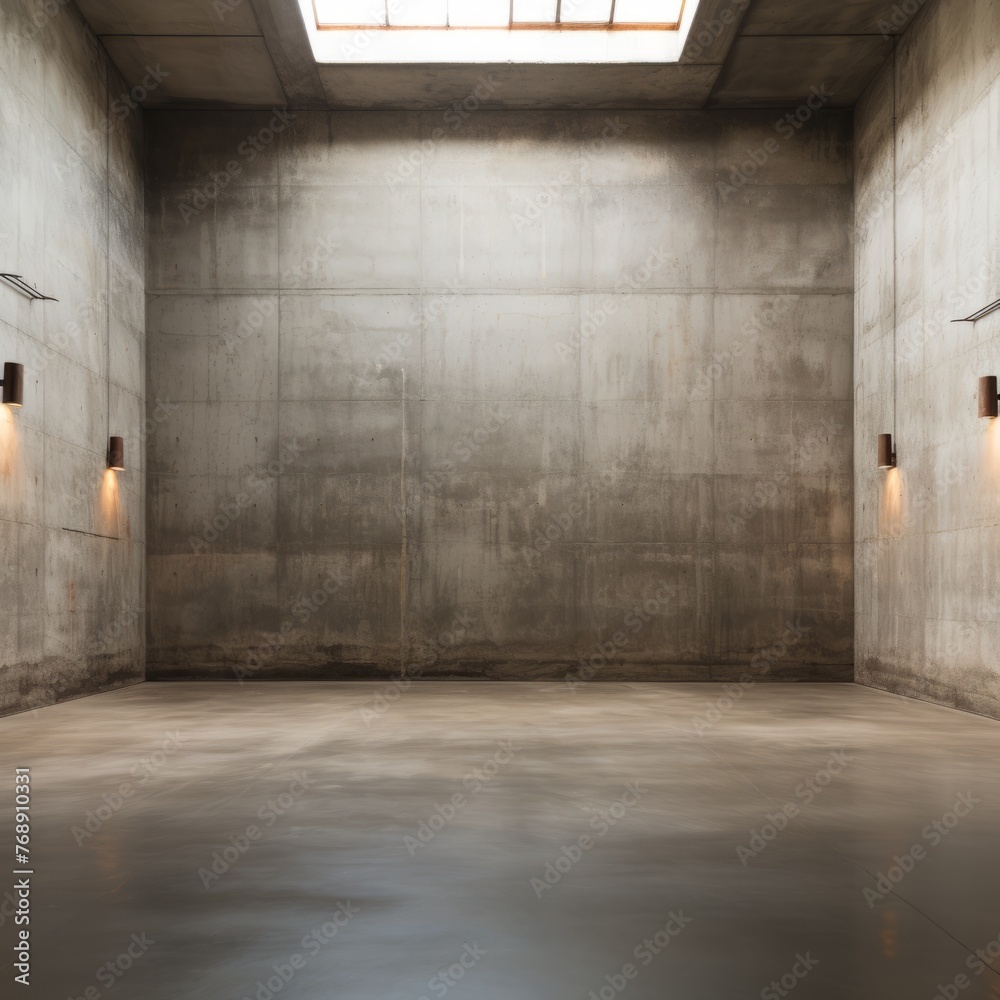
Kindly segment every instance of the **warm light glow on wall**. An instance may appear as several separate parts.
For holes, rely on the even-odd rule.
[[[891,468],[886,473],[882,491],[880,513],[880,536],[894,536],[899,535],[905,522],[906,514],[904,498],[904,482],[900,470],[896,468]]]
[[[993,491],[1000,489],[1000,420],[991,420],[984,428],[983,464],[986,482]]]
[[[883,929],[880,934],[883,955],[887,958],[892,959],[896,958],[898,954],[899,939],[897,929],[898,920],[896,912],[884,907],[882,914]]]
[[[116,537],[120,535],[120,497],[118,479],[116,473],[108,468],[104,473],[101,485],[98,512],[100,523],[98,527],[100,534],[111,537]]]
[[[0,475],[6,481],[14,476],[18,467],[18,445],[17,424],[10,406],[0,405]]]

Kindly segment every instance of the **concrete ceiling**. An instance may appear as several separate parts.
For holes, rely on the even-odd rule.
[[[831,93],[827,106],[852,106],[892,49],[892,36],[905,25],[884,23],[892,8],[883,0],[749,0],[702,0],[687,49],[680,63],[665,65],[494,65],[316,66],[297,0],[76,0],[130,85],[149,84],[153,68],[161,78],[142,101],[147,107],[256,108],[285,105],[298,109],[439,109],[470,96],[484,74],[497,83],[484,105],[514,108],[735,108],[796,107],[816,89]]]

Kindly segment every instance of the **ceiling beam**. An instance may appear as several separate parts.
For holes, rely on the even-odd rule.
[[[280,81],[289,107],[305,109],[325,109],[329,107],[307,32],[297,0],[250,0]]]
[[[750,0],[700,0],[680,60],[682,64],[698,64],[723,65],[740,30],[741,24],[750,4]]]

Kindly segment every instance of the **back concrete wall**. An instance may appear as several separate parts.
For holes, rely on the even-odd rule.
[[[742,675],[847,680],[853,677],[852,451],[853,161],[850,114],[806,112],[803,127],[778,126],[778,113],[457,113],[148,113],[147,128],[149,399],[169,402],[170,415],[154,422],[149,451],[149,676],[163,678],[438,676],[547,678],[575,674],[592,659],[600,678],[728,678]]]
[[[878,688],[1000,718],[1000,563],[996,543],[1000,509],[1000,422],[977,418],[977,385],[980,375],[1000,375],[1000,312],[974,324],[955,324],[1000,296],[1000,47],[1000,5],[990,0],[942,0],[926,7],[900,39],[895,66],[890,61],[857,108],[857,476],[856,483],[858,680]],[[888,474],[876,470],[876,434],[895,430],[899,468]],[[898,130],[893,138],[894,89]]]
[[[143,680],[145,647],[144,480],[145,397],[144,230],[141,112],[74,4],[5,0],[0,6],[0,270],[19,274],[58,302],[34,301],[0,281],[0,362],[18,362],[25,366],[25,399],[21,410],[0,405],[0,714],[25,710]],[[127,470],[116,476],[105,469],[110,435],[125,437]]]

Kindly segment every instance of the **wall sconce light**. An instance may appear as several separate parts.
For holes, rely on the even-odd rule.
[[[998,389],[998,378],[994,376],[986,376],[979,379],[979,418],[996,418],[1000,413]]]
[[[122,437],[115,436],[110,438],[108,457],[108,469],[115,471],[124,471],[125,467],[124,456],[124,441]]]
[[[13,407],[23,407],[24,385],[24,365],[17,363],[5,362],[4,367],[4,376],[0,384],[2,388],[2,402]]]
[[[883,470],[896,468],[897,464],[897,457],[893,447],[893,440],[891,434],[882,434],[878,436],[878,467]]]

